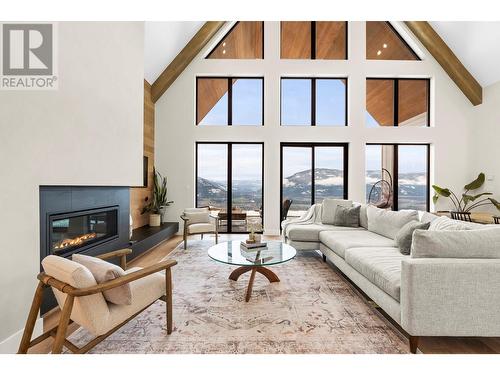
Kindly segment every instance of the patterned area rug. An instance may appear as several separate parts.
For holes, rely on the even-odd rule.
[[[244,274],[238,281],[229,281],[228,276],[235,267],[215,262],[208,257],[207,251],[214,241],[207,239],[203,241],[190,240],[188,250],[175,249],[169,257],[178,260],[178,265],[173,268],[174,286],[174,331],[170,336],[166,335],[164,302],[159,301],[94,348],[90,353],[217,353],[221,354],[252,353],[279,354],[328,353],[408,353],[406,342],[359,297],[345,281],[326,264],[322,262],[320,255],[314,252],[299,253],[296,258],[286,263],[271,267],[282,281],[270,284],[265,277],[257,273],[251,300],[247,304],[244,299],[249,273]],[[69,339],[81,347],[93,337],[84,330],[79,328]]]

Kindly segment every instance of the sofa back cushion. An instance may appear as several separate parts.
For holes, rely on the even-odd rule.
[[[411,258],[475,258],[500,259],[500,228],[494,228],[491,227],[483,229],[430,231],[418,230],[414,232],[411,251]]]
[[[423,223],[429,223],[433,221],[438,218],[440,217],[436,215],[428,212],[423,212],[420,221]]]
[[[368,230],[394,240],[398,232],[404,225],[413,220],[418,220],[418,211],[413,210],[389,211],[371,206],[367,207],[368,225]]]
[[[445,216],[440,216],[431,222],[429,230],[433,231],[442,230],[465,230],[472,229],[473,226],[466,222],[451,219]]]
[[[120,267],[118,266],[95,257],[78,254],[73,254],[72,260],[86,267],[92,274],[98,284],[101,284],[126,275],[125,271]],[[132,302],[132,294],[130,284],[126,284],[103,292],[104,298],[109,302],[119,305],[130,305]]]
[[[361,204],[360,206],[359,225],[361,227],[368,229],[368,222],[367,211],[368,205],[366,204]]]
[[[322,224],[329,224],[333,225],[334,221],[336,207],[340,205],[344,207],[352,207],[352,200],[335,199],[331,198],[327,198],[322,201],[321,220]]]

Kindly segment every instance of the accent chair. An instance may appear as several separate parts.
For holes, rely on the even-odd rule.
[[[195,234],[200,234],[202,240],[204,234],[215,234],[215,243],[218,244],[218,224],[219,220],[217,215],[210,212],[210,207],[203,207],[199,208],[187,208],[180,217],[184,223],[183,238],[185,250],[187,247],[187,236]]]

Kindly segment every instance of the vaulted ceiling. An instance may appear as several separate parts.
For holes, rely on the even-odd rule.
[[[435,21],[430,23],[435,30],[453,51],[458,58],[479,83],[484,87],[500,81],[500,42],[500,22],[447,22]],[[203,25],[205,21],[196,21],[192,22],[145,22],[145,77],[148,82],[153,83]]]

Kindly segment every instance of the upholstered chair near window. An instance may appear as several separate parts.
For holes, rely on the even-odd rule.
[[[215,234],[215,243],[218,243],[218,219],[217,215],[211,213],[209,207],[203,207],[201,208],[186,208],[181,216],[181,218],[184,222],[183,241],[184,239],[184,250],[187,246],[187,236],[194,234],[200,234],[202,240],[204,234]]]

